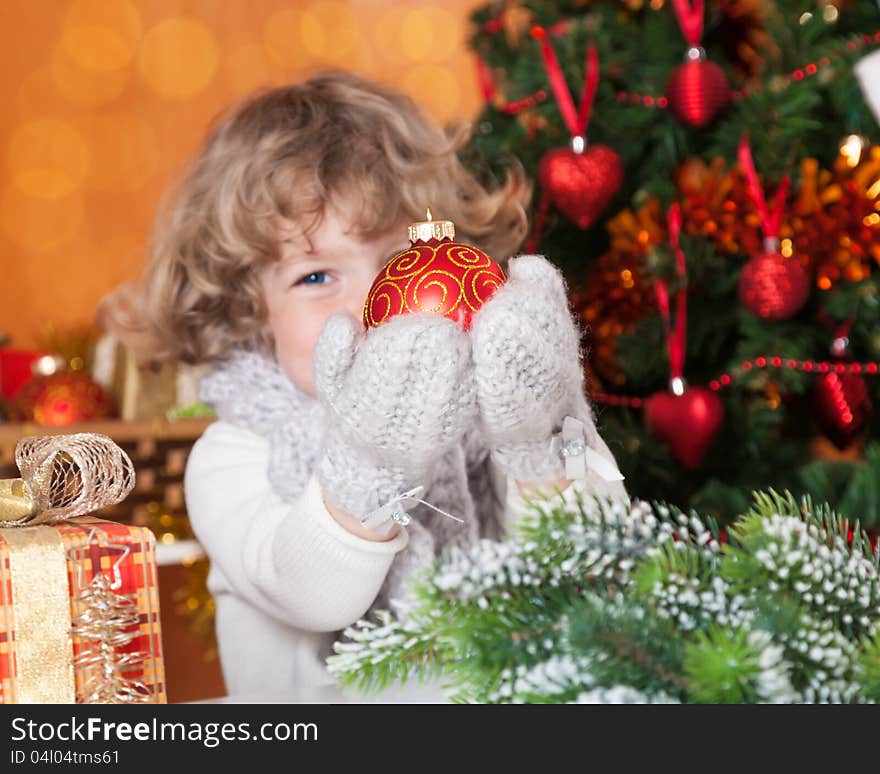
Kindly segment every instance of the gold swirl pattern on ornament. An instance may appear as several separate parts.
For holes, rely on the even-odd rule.
[[[392,258],[384,267],[382,279],[397,281],[406,279],[427,269],[436,258],[436,249],[429,246],[413,246]]]
[[[368,326],[378,326],[391,316],[398,314],[406,307],[404,293],[394,280],[383,278],[374,288],[368,297],[365,307],[365,316]]]
[[[464,283],[463,290],[465,301],[472,311],[478,310],[504,283],[506,278],[503,272],[493,267],[477,269],[467,277],[468,281]]]
[[[468,245],[444,242],[434,245],[416,245],[398,254],[388,262],[375,282],[365,303],[364,319],[367,326],[378,326],[390,317],[403,313],[431,312],[454,318],[457,310],[465,307],[474,312],[506,281],[506,274],[486,253]],[[444,260],[461,273],[442,268]]]
[[[454,311],[459,305],[464,292],[463,284],[461,280],[450,272],[439,268],[418,277],[413,284],[411,280],[406,289],[406,296],[407,304],[411,311],[425,311],[447,315]],[[430,295],[435,287],[439,288],[442,294],[441,299],[429,308],[423,308],[420,298]],[[450,303],[449,298],[451,291],[454,291],[454,296]]]
[[[488,255],[468,245],[452,244],[446,251],[445,255],[453,264],[462,268],[472,270],[488,268],[493,264]]]

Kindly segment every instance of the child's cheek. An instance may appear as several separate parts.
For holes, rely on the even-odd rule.
[[[323,326],[323,321],[312,316],[293,313],[279,314],[273,322],[273,332],[275,343],[275,353],[278,363],[296,386],[308,394],[314,396],[313,363],[313,352]]]

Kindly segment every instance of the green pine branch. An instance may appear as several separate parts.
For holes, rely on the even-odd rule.
[[[413,608],[403,621],[383,612],[376,623],[360,622],[348,631],[328,663],[341,682],[379,691],[397,680],[442,678],[454,701],[493,703],[611,701],[752,702],[875,701],[880,683],[880,559],[861,530],[825,505],[772,491],[754,495],[753,504],[732,526],[723,545],[713,522],[662,504],[600,502],[556,495],[534,498],[514,534],[504,543],[486,541],[468,550],[446,550],[431,572],[413,581]]]

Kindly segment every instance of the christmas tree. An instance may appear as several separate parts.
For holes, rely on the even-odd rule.
[[[600,426],[635,496],[695,508],[725,524],[748,509],[752,491],[772,488],[806,494],[871,527],[880,523],[880,413],[872,410],[880,398],[880,144],[880,95],[880,8],[874,0],[626,0],[510,2],[484,5],[473,14],[473,45],[486,104],[464,159],[489,182],[516,158],[536,181],[532,233],[525,249],[545,254],[562,268],[570,284],[572,307],[586,328],[588,382]]]

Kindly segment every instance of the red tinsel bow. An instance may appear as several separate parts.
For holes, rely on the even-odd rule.
[[[778,238],[784,204],[791,186],[791,178],[787,175],[782,178],[776,193],[774,205],[771,209],[768,205],[758,178],[747,137],[743,137],[738,147],[738,159],[746,178],[749,197],[756,208],[761,219],[765,240],[769,239],[774,240]]]
[[[704,0],[673,0],[673,8],[685,39],[689,46],[698,47],[703,33],[704,15]]]
[[[669,293],[666,283],[658,279],[655,285],[655,294],[659,310],[663,319],[666,334],[671,376],[673,378],[683,378],[686,343],[686,316],[687,302],[686,287],[682,287],[677,293],[676,302],[676,317],[674,331],[671,327]],[[667,215],[669,234],[669,240],[675,254],[678,273],[683,281],[686,276],[686,267],[685,256],[680,245],[680,232],[682,224],[682,217],[679,205],[675,203],[669,209]]]
[[[584,88],[578,108],[575,108],[574,100],[546,31],[541,27],[534,27],[531,36],[540,41],[542,56],[546,71],[564,122],[573,137],[584,136],[589,120],[599,81],[599,58],[594,45],[590,44],[587,50]]]

